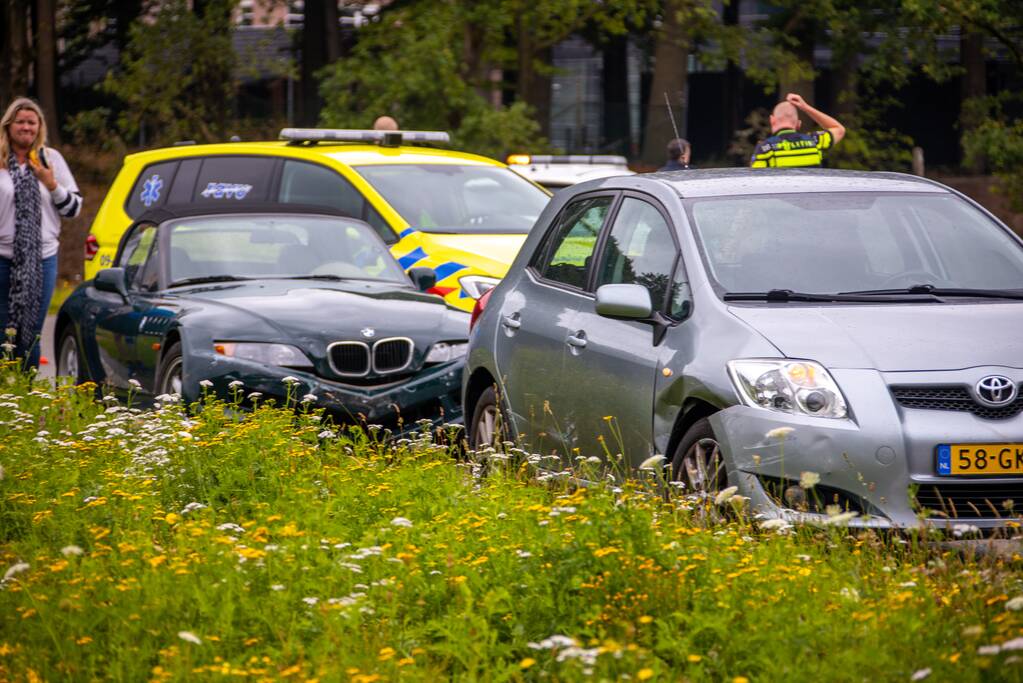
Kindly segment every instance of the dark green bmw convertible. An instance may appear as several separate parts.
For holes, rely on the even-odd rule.
[[[408,428],[424,417],[436,423],[457,421],[461,418],[459,392],[468,332],[468,315],[445,305],[443,298],[426,292],[436,282],[432,270],[413,269],[409,278],[370,225],[321,207],[292,206],[285,212],[257,207],[173,208],[145,213],[123,236],[113,268],[100,271],[94,279],[79,286],[60,308],[55,329],[57,373],[81,381],[90,380],[147,401],[164,394],[177,394],[190,403],[208,390],[226,398],[244,396],[247,403],[276,399],[280,405],[287,396],[325,409],[341,421]]]

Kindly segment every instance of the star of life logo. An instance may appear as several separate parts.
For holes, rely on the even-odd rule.
[[[222,199],[230,199],[243,200],[252,189],[252,185],[247,184],[215,182],[210,182],[200,194],[203,198]]]
[[[160,191],[163,186],[163,181],[157,173],[147,179],[144,183],[140,198],[144,205],[148,208],[158,200],[160,196]]]

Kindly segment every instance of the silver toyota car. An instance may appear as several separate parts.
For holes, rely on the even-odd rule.
[[[462,399],[472,445],[510,437],[533,453],[559,456],[567,466],[584,456],[636,466],[663,453],[671,475],[691,490],[710,492],[734,484],[759,512],[775,517],[822,521],[838,511],[858,526],[997,526],[1023,514],[1023,242],[981,206],[946,186],[910,175],[812,170],[749,171],[737,169],[615,177],[583,183],[557,195],[543,212],[505,280],[476,304]]]

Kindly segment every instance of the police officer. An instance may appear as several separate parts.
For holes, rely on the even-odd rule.
[[[691,155],[691,144],[687,140],[680,138],[670,140],[667,146],[667,162],[658,171],[686,170],[690,168],[689,163]]]
[[[776,105],[770,119],[772,135],[757,144],[751,160],[751,168],[786,167],[815,167],[821,165],[824,151],[841,141],[845,134],[845,127],[835,119],[806,103],[799,94],[789,93],[784,101]],[[822,129],[811,133],[799,133],[801,122],[798,113],[801,109]]]

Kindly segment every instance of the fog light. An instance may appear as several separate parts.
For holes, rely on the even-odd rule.
[[[827,407],[828,403],[827,399],[820,391],[813,391],[806,395],[804,402],[807,410],[814,413],[818,412]]]
[[[805,508],[806,504],[806,493],[804,489],[799,486],[789,486],[784,491],[784,498],[785,502],[790,508],[797,509]]]

